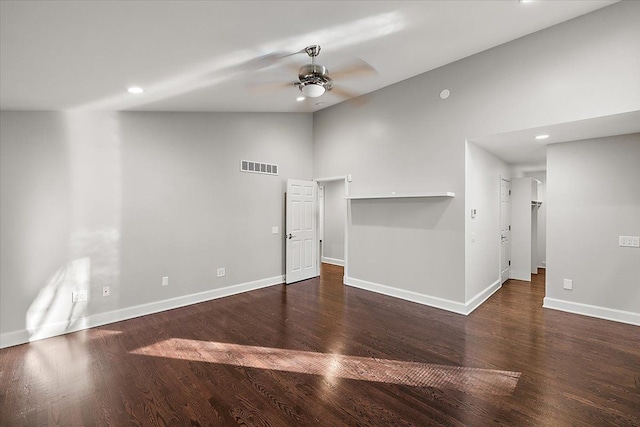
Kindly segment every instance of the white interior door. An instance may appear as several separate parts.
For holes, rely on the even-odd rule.
[[[287,183],[286,214],[286,283],[288,284],[317,276],[317,242],[316,215],[317,193],[317,183],[313,181],[294,180],[289,179]]]
[[[501,212],[500,216],[501,220],[501,244],[500,248],[501,256],[500,268],[501,284],[510,278],[511,240],[511,183],[509,180],[501,179]]]

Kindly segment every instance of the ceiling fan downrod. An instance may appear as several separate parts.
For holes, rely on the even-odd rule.
[[[332,88],[333,84],[332,80],[328,75],[328,70],[323,65],[316,65],[315,58],[318,56],[321,49],[319,45],[312,45],[305,48],[305,51],[312,60],[312,64],[303,65],[299,71],[299,83],[297,83],[297,87],[302,91],[305,96],[314,98],[320,96]]]

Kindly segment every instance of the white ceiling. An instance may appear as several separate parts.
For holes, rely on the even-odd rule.
[[[312,101],[296,102],[299,91],[293,86],[272,92],[255,93],[246,88],[249,82],[289,82],[296,78],[295,68],[307,62],[305,55],[292,56],[267,68],[268,62],[254,59],[270,54],[295,52],[313,43],[323,46],[318,61],[331,71],[358,57],[377,68],[378,75],[337,82],[341,87],[359,93],[367,93],[487,49],[611,4],[616,1],[539,1],[523,5],[515,0],[483,1],[254,1],[4,1],[0,1],[0,109],[7,110],[95,110],[311,112],[343,101],[332,92]],[[131,85],[139,85],[147,91],[141,95],[133,96],[124,90]]]
[[[547,145],[557,143],[584,140],[625,134],[640,133],[640,110],[625,113],[571,122],[562,123],[553,125],[473,138],[469,140],[511,164],[518,165],[524,171],[531,171],[546,170],[546,159]],[[535,140],[536,135],[549,135],[549,139],[541,140]]]

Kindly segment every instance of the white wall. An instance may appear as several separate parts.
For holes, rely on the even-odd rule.
[[[81,326],[89,317],[94,324],[138,312],[131,307],[162,308],[211,296],[214,291],[249,282],[249,287],[279,282],[284,272],[283,236],[271,234],[272,225],[284,229],[284,195],[286,178],[312,179],[312,116],[303,114],[113,113],[72,114],[56,113],[2,112],[0,116],[1,180],[0,331],[4,344],[39,335],[59,333]],[[279,177],[238,172],[240,158],[279,164]],[[88,303],[71,304],[71,289],[86,288],[91,293]],[[102,286],[111,286],[111,297],[101,297]],[[216,268],[226,267],[226,277],[216,278]],[[169,276],[169,286],[161,287],[161,277]],[[36,329],[27,334],[27,325]],[[203,293],[190,299],[183,297]]]
[[[550,145],[548,149],[547,226],[547,266],[545,306],[640,324],[640,249],[618,247],[618,236],[640,236],[640,134],[629,135]],[[563,279],[573,279],[573,290],[563,290]]]
[[[452,191],[456,193],[454,200],[413,203],[405,207],[397,201],[353,202],[349,227],[349,274],[361,286],[379,290],[384,284],[386,292],[465,312],[479,285],[466,283],[464,266],[494,263],[495,253],[476,251],[466,254],[466,198],[470,196],[465,188],[465,139],[631,111],[640,109],[640,54],[636,40],[640,39],[640,28],[637,24],[640,7],[639,2],[622,2],[372,93],[367,104],[359,108],[344,103],[314,114],[314,172],[319,176],[353,175],[350,193]],[[452,92],[448,100],[441,100],[438,95],[446,87]]]
[[[324,257],[326,262],[343,265],[344,261],[344,249],[345,227],[346,212],[345,185],[344,180],[332,181],[322,183],[325,189],[325,229],[323,245]]]
[[[466,258],[466,295],[473,297],[480,294],[491,286],[493,291],[500,286],[500,246],[501,178],[510,179],[509,165],[499,158],[473,143],[467,143],[466,156],[466,207],[465,220],[467,232]],[[476,217],[471,219],[471,209],[476,209]]]

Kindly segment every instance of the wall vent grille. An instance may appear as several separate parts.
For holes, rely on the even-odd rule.
[[[264,174],[273,175],[278,175],[278,165],[258,162],[247,160],[240,160],[240,171],[244,172]]]

